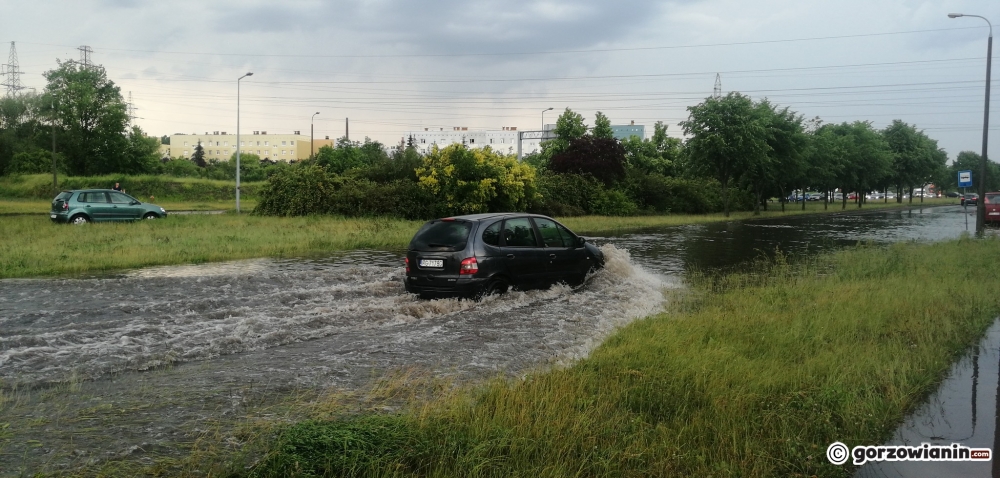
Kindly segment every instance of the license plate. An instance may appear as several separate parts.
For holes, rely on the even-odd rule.
[[[50,217],[51,219],[55,219],[57,217],[56,214],[51,214]]]
[[[443,267],[443,260],[439,260],[421,259],[418,266],[422,267],[439,268]]]
[[[991,212],[987,215],[994,216],[1000,215],[1000,212]]]

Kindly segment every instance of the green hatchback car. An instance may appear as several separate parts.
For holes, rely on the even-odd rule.
[[[133,197],[118,191],[103,189],[77,190],[63,191],[53,200],[50,215],[51,220],[58,223],[84,224],[89,222],[118,221],[129,221],[141,219],[153,219],[166,217],[167,213],[165,209],[154,204],[141,202]]]

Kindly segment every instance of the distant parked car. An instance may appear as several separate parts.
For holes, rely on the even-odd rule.
[[[451,217],[433,220],[424,224],[411,240],[406,257],[405,289],[423,298],[444,297],[461,297],[480,298],[487,295],[505,293],[511,286],[522,289],[546,288],[558,282],[565,282],[571,285],[582,283],[588,272],[604,267],[604,257],[600,249],[549,217],[531,214],[511,213],[494,213]]]
[[[946,192],[946,197],[953,198],[957,198],[961,197],[961,194],[958,192],[956,191]]]
[[[834,193],[834,201],[843,201],[843,193],[841,193],[837,192],[839,193]]]
[[[84,224],[90,222],[119,221],[129,221],[141,219],[154,219],[167,217],[167,213],[164,208],[150,203],[145,203],[133,197],[118,191],[103,189],[89,189],[64,191],[58,194],[51,203],[50,219],[54,222],[61,223]]]
[[[977,205],[978,201],[978,193],[967,193],[962,196],[960,200],[960,204],[964,206],[973,206]]]
[[[986,222],[995,222],[1000,223],[1000,192],[989,192],[985,194],[984,205],[986,212]]]

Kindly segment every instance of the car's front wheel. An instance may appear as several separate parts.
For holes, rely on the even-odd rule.
[[[143,216],[143,219],[148,220],[156,219],[159,217],[154,213],[148,213]]]
[[[76,225],[80,225],[85,224],[89,222],[89,219],[85,216],[81,214],[80,214],[71,218],[70,223]]]

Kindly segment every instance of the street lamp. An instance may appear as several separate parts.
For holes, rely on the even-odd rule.
[[[254,74],[251,72],[247,72],[246,74],[238,78],[237,117],[236,162],[236,209],[238,214],[240,211],[240,157],[241,153],[240,132],[240,80]]]
[[[992,47],[992,24],[984,17],[977,15],[973,15],[958,13],[952,13],[947,15],[950,18],[969,17],[974,17],[982,19],[988,23],[990,30],[988,41],[985,97],[985,104],[983,134],[981,162],[980,165],[980,178],[978,190],[979,198],[977,202],[976,236],[981,236],[984,234],[985,224],[985,198],[986,190],[985,186],[986,180],[987,154],[989,120],[990,98],[991,67]]]
[[[311,142],[310,140],[311,151],[310,160],[314,159],[315,154],[314,139],[314,127],[313,123],[315,115],[321,114],[319,113],[321,112],[317,112],[312,115],[311,120],[311,137],[310,135]]]
[[[545,112],[550,111],[554,109],[553,107],[549,107],[541,112],[542,120],[542,129],[544,132],[544,116]]]

